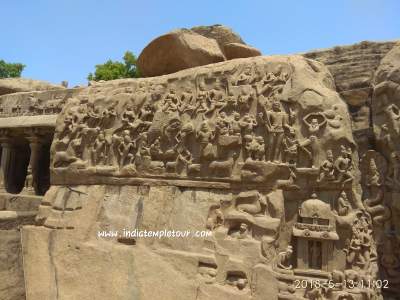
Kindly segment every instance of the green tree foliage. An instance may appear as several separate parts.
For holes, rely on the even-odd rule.
[[[102,64],[96,65],[94,74],[90,73],[87,77],[89,81],[94,80],[94,81],[105,80],[111,80],[123,78],[136,78],[140,77],[140,74],[136,64],[137,60],[134,54],[130,51],[126,51],[123,57],[124,62],[108,60],[106,63]]]
[[[0,78],[11,78],[20,77],[22,72],[25,67],[26,66],[20,63],[8,63],[3,60],[0,60]]]

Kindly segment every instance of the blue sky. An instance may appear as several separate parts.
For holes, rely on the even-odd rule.
[[[358,0],[302,0],[246,1],[240,0],[160,1],[144,0],[140,1],[118,0],[0,0],[1,19],[0,58],[10,62],[21,62],[27,65],[23,73],[24,77],[46,80],[55,83],[67,80],[71,86],[87,83],[86,78],[88,73],[93,71],[96,64],[102,63],[110,58],[114,60],[121,58],[126,50],[130,50],[137,54],[154,38],[173,29],[201,25],[223,24],[231,27],[242,36],[245,42],[258,48],[266,55],[293,53],[339,45],[344,45],[366,40],[387,40],[400,39],[400,1]]]

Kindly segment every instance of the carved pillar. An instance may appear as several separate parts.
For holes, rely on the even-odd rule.
[[[10,168],[12,167],[13,145],[12,146],[11,140],[5,138],[1,138],[1,145],[2,149],[1,162],[0,183],[0,192],[8,192],[10,180],[9,176],[10,172]]]
[[[25,183],[24,192],[31,194],[39,194],[38,176],[39,168],[39,162],[42,146],[42,140],[36,136],[32,136],[27,138],[29,142],[30,152],[30,158]]]

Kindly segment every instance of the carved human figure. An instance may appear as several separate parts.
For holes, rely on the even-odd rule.
[[[72,133],[73,129],[73,118],[71,115],[67,114],[64,119],[64,122],[63,127],[58,137],[60,141],[61,140],[65,137]]]
[[[240,118],[240,114],[236,112],[233,113],[233,118],[229,124],[229,133],[230,135],[241,136],[241,131]]]
[[[386,147],[388,147],[389,151],[391,152],[395,150],[395,146],[392,138],[387,124],[383,124],[381,127],[381,132],[383,145]]]
[[[225,112],[220,112],[217,117],[216,120],[216,131],[220,136],[227,135],[228,136],[230,123]]]
[[[389,185],[396,186],[400,186],[400,152],[398,151],[393,151],[390,155],[390,160],[388,173],[387,178],[386,178]]]
[[[213,113],[215,111],[219,112],[220,111],[226,106],[226,103],[224,99],[224,92],[217,89],[213,89],[207,92],[207,96],[206,98],[209,104],[207,109],[205,113],[205,115],[209,115]]]
[[[366,185],[370,187],[375,186],[373,187],[377,187],[381,185],[382,184],[381,180],[381,176],[377,167],[375,160],[372,157],[369,164],[369,166],[368,171],[366,175]]]
[[[180,101],[174,90],[170,90],[169,92],[164,99],[164,101],[161,108],[161,111],[168,113],[170,113],[177,112],[180,104]]]
[[[310,135],[317,135],[321,129],[327,122],[326,118],[323,114],[319,112],[320,113],[310,113],[306,115],[303,119],[303,120],[306,125]]]
[[[246,113],[241,119],[239,123],[241,128],[242,128],[244,135],[252,135],[254,131],[254,129],[257,125],[257,121],[256,120],[253,116],[248,113]]]
[[[150,149],[150,154],[152,159],[158,161],[162,160],[163,152],[161,148],[161,142],[159,137],[157,137],[150,146],[149,151]]]
[[[121,143],[120,143],[118,147],[119,159],[120,157],[119,163],[120,167],[122,167],[133,162],[135,156],[135,152],[136,148],[135,144],[132,140],[130,136],[129,131],[124,131],[123,135],[123,139]]]
[[[115,110],[115,106],[113,105],[103,110],[100,125],[100,127],[104,129],[111,128],[116,118],[117,114]]]
[[[212,146],[213,148],[212,141],[213,141],[215,137],[215,133],[210,127],[207,122],[208,121],[203,121],[201,124],[200,128],[196,133],[196,138],[198,141],[200,145],[200,157],[204,159],[206,159],[210,158],[211,160]]]
[[[242,92],[239,96],[237,100],[237,104],[240,110],[241,109],[243,111],[248,111],[250,108],[251,102],[253,99],[253,94],[246,94],[243,90]]]
[[[348,249],[345,249],[346,255],[347,253],[346,259],[349,266],[351,268],[355,266],[362,265],[365,263],[364,258],[362,254],[362,245],[361,247],[362,242],[361,238],[359,236],[360,233],[358,228],[354,226],[353,228],[352,226],[352,236]]]
[[[389,122],[393,129],[396,134],[399,135],[400,133],[400,109],[394,104],[390,104],[385,108],[385,112]]]
[[[224,223],[224,215],[221,209],[221,206],[217,206],[219,207],[214,207],[214,208],[210,210],[207,220],[206,226],[209,230],[213,230],[220,226],[222,226]]]
[[[317,180],[317,182],[330,181],[334,181],[335,179],[335,170],[334,159],[333,154],[331,150],[327,150],[327,157],[325,161],[321,164],[320,169],[319,176]]]
[[[352,235],[349,247],[345,251],[347,254],[347,262],[351,268],[360,268],[364,270],[368,270],[371,261],[372,239],[370,226],[370,222],[366,214],[362,212],[358,212],[352,226]]]
[[[245,138],[245,148],[247,156],[247,160],[255,160],[260,161],[264,160],[265,156],[265,147],[264,140],[262,136],[257,136],[257,137],[250,135],[245,135],[244,140]]]
[[[83,121],[88,127],[93,128],[94,128],[100,125],[102,115],[100,111],[100,107],[96,106],[92,103],[88,103],[87,106],[87,110],[85,116],[83,117]]]
[[[347,216],[351,209],[351,206],[348,200],[347,195],[345,191],[342,191],[337,201],[338,211],[338,215],[341,216]]]
[[[204,117],[204,114],[208,111],[207,100],[207,92],[203,91],[199,91],[196,98],[196,105],[193,111],[193,114],[191,115],[202,114]]]
[[[155,111],[155,108],[153,104],[149,103],[145,103],[141,109],[139,118],[144,122],[151,122],[153,119]]]
[[[121,119],[124,125],[125,124],[129,124],[133,123],[136,119],[136,115],[134,111],[132,106],[130,105],[128,105],[125,109],[123,113],[122,114]]]
[[[105,138],[105,136],[104,132],[99,132],[99,133],[93,145],[91,150],[92,164],[95,165],[99,164],[101,165],[105,165],[107,161],[108,157],[108,144]]]
[[[282,111],[281,105],[279,100],[274,100],[272,106],[272,110],[269,110],[264,113],[259,114],[260,118],[265,126],[267,131],[268,144],[269,154],[269,161],[280,162],[280,157],[283,139],[284,133],[284,128],[288,126],[288,116],[286,112]]]
[[[236,81],[236,85],[242,85],[250,83],[252,79],[252,68],[250,67],[246,67],[239,75]]]
[[[232,237],[239,239],[244,239],[248,238],[248,225],[245,223],[241,223],[239,229],[231,234],[231,238]]]
[[[277,78],[273,72],[270,72],[266,73],[261,82],[262,84],[262,86],[260,90],[258,90],[258,94],[260,95],[267,96],[272,90],[277,80]]]
[[[338,173],[336,182],[341,183],[343,187],[346,183],[353,181],[354,177],[352,174],[353,168],[352,156],[351,155],[352,153],[350,148],[348,149],[342,145],[341,148],[341,152],[340,156],[336,159],[335,164],[335,169]]]
[[[298,151],[299,145],[300,145],[298,140],[296,137],[296,133],[294,128],[290,126],[289,126],[287,131],[284,136],[283,141],[283,161],[287,163],[296,165],[298,158]]]

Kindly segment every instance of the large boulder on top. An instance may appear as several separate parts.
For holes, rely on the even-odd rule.
[[[224,53],[227,59],[227,60],[239,58],[245,58],[249,57],[260,56],[261,52],[257,49],[251,46],[243,44],[237,43],[231,43],[224,45]]]
[[[147,45],[139,56],[137,63],[142,75],[145,77],[157,76],[176,72],[184,69],[220,62],[225,60],[223,53],[215,40],[207,38],[201,35],[186,29],[180,29],[165,34],[155,39],[148,45]]]
[[[191,28],[192,31],[197,33],[208,38],[215,39],[221,48],[222,50],[226,44],[235,43],[243,44],[244,45],[246,44],[241,37],[230,28],[222,25],[216,24],[217,25],[205,26],[198,26]]]
[[[222,25],[216,24],[218,25],[204,26],[199,26],[191,28],[191,30],[199,34],[212,39],[216,40],[227,60],[238,58],[244,58],[258,56],[262,53],[257,49],[246,44],[241,37],[230,28]]]
[[[170,32],[155,39],[148,45],[143,50],[138,59],[138,66],[143,76],[147,77],[164,75],[176,72],[185,69],[214,63],[237,58],[244,58],[262,55],[260,51],[250,46],[246,45],[240,37],[229,28],[221,25],[214,25],[212,26],[201,26],[190,29],[181,29]]]
[[[41,91],[51,90],[58,89],[63,89],[64,87],[60,85],[55,85],[45,81],[35,80],[24,78],[6,78],[4,79],[0,79],[0,96],[2,95],[20,92]]]

